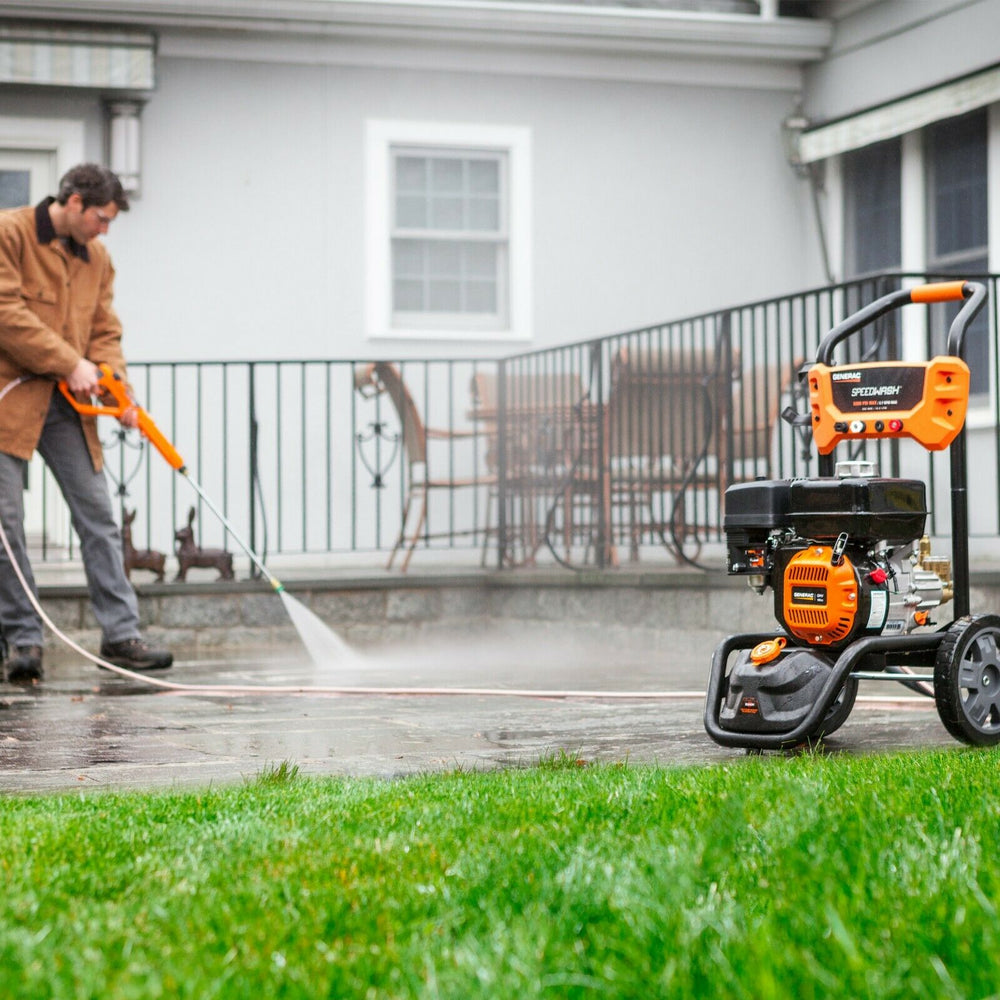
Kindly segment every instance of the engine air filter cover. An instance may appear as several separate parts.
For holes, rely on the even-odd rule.
[[[724,496],[724,529],[727,534],[737,532],[761,533],[765,535],[774,529],[788,526],[790,480],[760,480],[728,486]]]

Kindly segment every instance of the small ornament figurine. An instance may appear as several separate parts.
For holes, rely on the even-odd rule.
[[[122,506],[122,536],[123,562],[126,575],[129,579],[132,569],[148,569],[156,575],[157,582],[163,582],[164,578],[166,557],[164,553],[152,549],[138,550],[133,546],[131,525],[135,518],[136,510],[130,511]]]
[[[174,581],[186,581],[186,574],[189,568],[215,568],[219,570],[219,579],[230,580],[234,578],[232,553],[222,549],[202,549],[195,544],[193,525],[195,517],[195,507],[190,507],[187,526],[178,529],[175,533],[175,552],[178,562],[178,572]]]

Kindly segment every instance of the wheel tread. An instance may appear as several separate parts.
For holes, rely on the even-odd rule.
[[[962,667],[961,658],[964,654],[967,644],[965,640],[985,628],[994,629],[1000,634],[1000,615],[978,615],[959,618],[949,626],[938,648],[935,660],[934,679],[935,703],[942,723],[950,735],[961,742],[971,745],[990,746],[1000,743],[1000,732],[984,732],[968,718],[962,707],[960,685]]]

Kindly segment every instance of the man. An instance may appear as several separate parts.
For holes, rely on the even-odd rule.
[[[72,392],[86,396],[96,390],[102,362],[124,378],[126,368],[120,345],[122,329],[112,304],[113,266],[104,244],[97,239],[129,204],[118,177],[104,167],[87,163],[70,169],[60,182],[58,195],[37,205],[0,212],[0,520],[27,585],[36,592],[25,543],[23,489],[27,462],[36,449],[53,473],[68,504],[81,549],[93,611],[102,631],[101,657],[131,670],[165,669],[172,665],[171,653],[151,648],[140,636],[137,598],[124,572],[120,534],[113,517],[110,495],[102,469],[102,454],[94,417],[80,417],[55,386],[63,378]],[[42,679],[42,623],[10,564],[6,550],[0,545],[0,622],[9,650],[3,669],[6,681],[32,684]],[[121,422],[134,427],[136,414],[126,413]]]

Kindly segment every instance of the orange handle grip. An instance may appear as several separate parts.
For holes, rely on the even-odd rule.
[[[965,298],[965,288],[966,284],[965,280],[927,284],[913,288],[910,293],[912,303],[936,303],[961,300]]]
[[[114,399],[114,405],[86,403],[80,402],[70,391],[65,381],[60,381],[58,385],[60,390],[77,412],[85,415],[122,417],[127,410],[133,409],[137,412],[138,426],[140,431],[174,469],[180,471],[184,469],[186,463],[170,442],[162,433],[145,410],[138,406],[131,397],[125,384],[111,369],[108,365],[102,363],[99,367],[101,374],[98,384]]]
[[[114,406],[106,403],[97,404],[81,402],[71,393],[65,380],[59,382],[58,386],[61,392],[74,408],[78,412],[85,415],[105,415],[120,418],[127,409],[135,405],[129,396],[125,384],[113,373],[108,365],[102,363],[99,367],[102,374],[98,384],[114,399]]]

